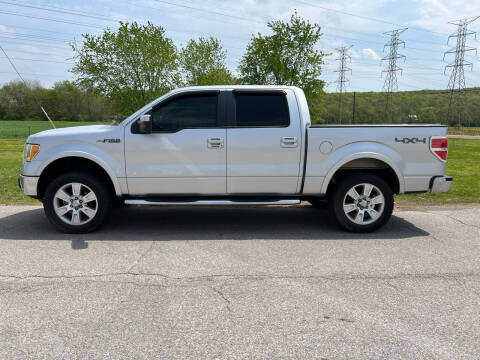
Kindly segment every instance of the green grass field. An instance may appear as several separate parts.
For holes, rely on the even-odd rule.
[[[420,194],[409,194],[397,196],[397,200],[402,200],[424,204],[448,204],[471,203],[480,203],[480,140],[476,139],[449,139],[449,150],[446,173],[454,178],[452,186],[449,192],[437,194],[428,193]]]
[[[450,149],[449,158],[447,164],[447,174],[454,176],[454,181],[450,192],[441,194],[410,194],[397,196],[397,201],[412,202],[422,204],[450,204],[473,203],[480,203],[480,140],[449,139]],[[0,204],[38,204],[38,201],[25,196],[19,191],[17,180],[22,161],[22,152],[24,139],[0,139]]]
[[[17,120],[0,120],[0,139],[15,138],[25,139],[27,137],[32,134],[53,128],[47,120],[43,121]],[[64,121],[55,122],[55,127],[67,127],[76,126],[89,125],[104,124],[101,122],[80,122]]]

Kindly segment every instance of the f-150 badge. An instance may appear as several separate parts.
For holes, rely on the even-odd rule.
[[[403,138],[401,139],[395,138],[395,142],[398,142],[406,144],[414,144],[421,143],[426,144],[427,142],[426,138],[418,139],[420,138]]]
[[[119,139],[103,139],[101,140],[97,140],[97,142],[108,143],[119,143],[122,141]]]

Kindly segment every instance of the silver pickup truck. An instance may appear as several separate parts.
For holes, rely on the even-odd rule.
[[[141,205],[291,205],[306,200],[315,205],[327,200],[330,214],[345,229],[356,232],[370,232],[385,224],[391,216],[394,203],[394,194],[426,192],[444,192],[449,190],[453,178],[444,175],[448,150],[447,127],[439,125],[312,125],[305,95],[300,88],[285,86],[211,86],[175,89],[140,109],[116,126],[98,125],[47,130],[29,137],[25,144],[23,164],[19,180],[20,186],[25,194],[42,200],[47,217],[61,232],[90,232],[102,225],[114,204]]]

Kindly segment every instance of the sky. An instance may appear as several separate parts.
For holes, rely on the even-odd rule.
[[[25,79],[39,81],[44,87],[50,87],[57,81],[75,79],[71,71],[73,53],[68,43],[74,41],[81,45],[83,33],[99,34],[106,28],[116,29],[119,20],[144,23],[148,21],[164,27],[167,34],[179,48],[192,38],[211,35],[220,39],[227,53],[227,65],[235,74],[242,55],[252,34],[269,34],[267,22],[273,20],[287,20],[295,10],[304,18],[321,26],[323,35],[317,48],[332,55],[326,57],[321,77],[327,84],[326,91],[335,92],[338,63],[335,49],[341,46],[352,46],[350,51],[351,61],[348,65],[352,71],[346,75],[349,80],[346,91],[381,91],[385,78],[381,71],[386,68],[388,62],[380,60],[389,52],[383,45],[389,42],[389,36],[383,33],[396,29],[409,28],[399,37],[406,42],[398,51],[407,57],[397,63],[404,70],[398,73],[398,91],[428,89],[447,89],[450,69],[444,74],[445,65],[455,60],[451,53],[443,59],[443,53],[456,44],[454,37],[447,46],[448,36],[456,32],[457,27],[448,22],[480,14],[480,1],[448,0],[227,0],[137,0],[68,0],[58,1],[44,0],[32,1],[0,0],[0,43]],[[480,86],[480,57],[473,51],[467,53],[466,59],[473,64],[473,72],[467,67],[465,74],[467,87]],[[7,59],[0,52],[0,85],[18,78]],[[479,32],[478,41],[471,35],[468,39],[467,45],[480,48],[480,18],[469,26],[470,30]]]

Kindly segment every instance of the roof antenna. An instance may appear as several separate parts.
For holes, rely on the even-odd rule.
[[[25,85],[27,88],[28,86],[28,84],[27,83],[21,75],[10,58],[9,57],[1,45],[0,44],[0,48],[17,74]],[[56,127],[54,123],[45,110],[36,97],[33,95],[34,98],[37,104],[40,108],[48,120],[51,124],[53,128],[57,128]]]

